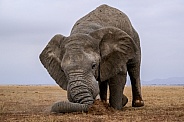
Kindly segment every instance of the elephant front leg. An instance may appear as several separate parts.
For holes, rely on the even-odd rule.
[[[130,77],[132,88],[132,94],[133,98],[132,103],[132,107],[139,107],[144,106],[144,102],[142,98],[141,91],[140,76],[140,63],[135,63],[133,64],[128,64],[127,67],[128,72]]]
[[[112,107],[119,110],[122,109],[123,105],[124,107],[128,101],[127,97],[123,94],[124,88],[126,81],[126,73],[119,73],[119,74],[110,79],[109,84],[110,95],[109,102]]]

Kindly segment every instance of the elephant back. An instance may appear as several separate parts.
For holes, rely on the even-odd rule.
[[[124,31],[131,37],[133,36],[133,28],[129,19],[126,14],[115,8],[111,7],[107,5],[101,5],[91,12],[77,21],[74,25],[72,29],[71,34],[79,33],[83,32],[81,33],[90,33],[90,32],[95,30],[95,29],[99,29],[101,27],[107,27],[109,26],[118,28]],[[85,28],[86,32],[84,31],[83,31]],[[92,27],[93,29],[91,29]]]

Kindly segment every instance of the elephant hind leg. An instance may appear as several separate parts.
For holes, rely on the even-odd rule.
[[[144,102],[142,98],[141,91],[140,76],[140,64],[138,61],[137,63],[129,64],[127,66],[128,73],[130,77],[132,88],[132,94],[133,98],[132,103],[132,107],[139,107],[144,106]]]
[[[144,106],[144,102],[141,97],[138,98],[133,100],[132,103],[132,107],[140,107]]]

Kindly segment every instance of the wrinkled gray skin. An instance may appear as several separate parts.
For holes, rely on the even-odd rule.
[[[93,11],[88,14],[76,22],[73,28],[69,37],[67,37],[60,35],[56,35],[54,36],[40,55],[40,60],[51,76],[62,89],[67,90],[67,95],[69,102],[61,102],[55,103],[52,107],[52,112],[73,112],[82,111],[87,112],[90,105],[92,105],[97,95],[100,94],[101,101],[107,101],[107,87],[109,84],[110,93],[109,104],[114,108],[120,110],[128,101],[127,97],[123,95],[123,92],[126,81],[126,76],[128,71],[131,80],[132,88],[132,93],[133,97],[132,104],[133,107],[140,107],[144,105],[141,95],[140,76],[140,70],[141,54],[140,43],[139,38],[137,33],[132,26],[127,16],[122,12],[114,8],[110,7],[106,5],[101,5]]]

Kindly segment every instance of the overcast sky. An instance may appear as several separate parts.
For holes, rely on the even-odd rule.
[[[49,75],[39,60],[39,55],[50,39],[56,34],[61,34],[68,36],[72,27],[77,20],[97,7],[102,4],[106,4],[119,9],[128,15],[134,27],[139,34],[141,40],[142,54],[141,79],[144,81],[160,78],[179,77],[184,77],[184,0],[120,0],[73,0],[72,2],[68,0],[0,0],[0,84],[55,84],[54,80]]]

